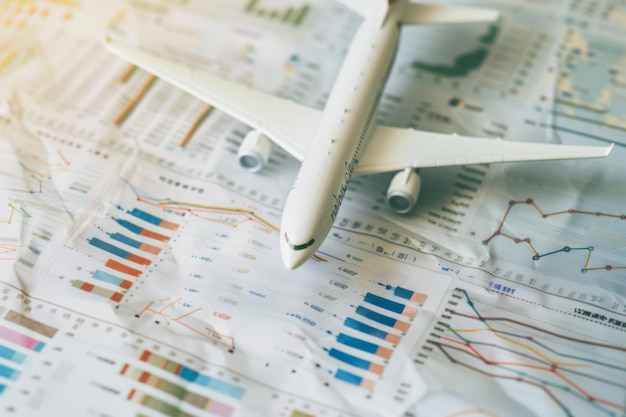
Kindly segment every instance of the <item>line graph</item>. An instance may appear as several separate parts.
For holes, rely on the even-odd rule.
[[[532,317],[516,317],[502,308],[496,313],[482,311],[491,308],[472,297],[465,289],[456,288],[451,295],[446,308],[425,346],[425,351],[435,353],[453,365],[462,367],[499,383],[503,387],[533,395],[531,391],[521,388],[519,384],[539,390],[545,397],[534,406],[546,413],[547,407],[554,406],[565,416],[601,415],[615,417],[622,415],[626,409],[623,400],[626,389],[626,363],[623,359],[626,347],[604,341],[610,337],[592,327],[587,329],[577,328],[577,332],[555,326],[549,328],[542,325],[546,319],[537,320]],[[523,402],[520,397],[516,397],[518,401]]]
[[[513,207],[521,205],[531,207],[543,220],[552,217],[566,215],[580,215],[611,218],[621,220],[626,220],[626,214],[613,214],[572,209],[573,208],[551,212],[545,212],[537,205],[533,199],[529,198],[525,200],[510,200],[507,209],[501,219],[498,227],[487,239],[483,240],[483,245],[489,245],[493,239],[500,236],[510,240],[517,244],[525,244],[530,248],[533,253],[532,260],[538,261],[542,258],[553,255],[564,253],[564,254],[581,251],[587,252],[581,271],[582,273],[595,270],[603,270],[608,271],[626,269],[626,265],[605,265],[595,266],[590,264],[594,246],[575,247],[567,246],[543,253],[540,253],[533,243],[533,241],[530,237],[520,238],[503,231],[507,224],[506,222],[510,214]]]

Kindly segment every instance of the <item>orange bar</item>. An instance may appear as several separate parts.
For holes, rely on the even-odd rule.
[[[385,359],[390,359],[393,353],[393,351],[392,349],[380,346],[379,346],[376,352],[376,355],[381,357]]]
[[[125,83],[129,78],[135,71],[138,68],[133,64],[129,64],[118,80],[121,83]]]
[[[213,108],[212,106],[208,105],[204,110],[197,118],[192,125],[179,145],[179,147],[183,148],[187,145],[191,138],[197,130],[200,125],[208,116],[212,112]]]
[[[401,314],[410,318],[414,318],[417,315],[418,311],[415,307],[410,306],[406,305]]]
[[[179,225],[179,224],[164,220],[161,220],[161,221],[158,226],[161,227],[174,231],[178,229]]]
[[[374,363],[371,363],[368,370],[373,373],[378,375],[382,375],[382,372],[383,374],[385,368],[383,365]]]
[[[124,289],[129,289],[132,287],[133,283],[133,282],[128,280],[124,280],[119,284],[119,288],[120,287]]]
[[[409,329],[411,324],[407,322],[402,322],[404,321],[397,320],[394,326],[393,325],[394,328],[403,332],[407,332]]]
[[[414,302],[422,305],[425,303],[428,296],[425,294],[414,292],[410,300]]]
[[[162,235],[158,233],[150,231],[146,229],[142,229],[142,230],[139,234],[143,236],[151,238],[165,242],[169,240],[170,238],[164,235]]]
[[[389,333],[388,333],[384,340],[394,344],[399,344],[401,340],[401,336]]]
[[[161,248],[160,248],[156,246],[145,243],[142,243],[139,248],[142,251],[147,252],[152,254],[157,255],[160,253]]]
[[[116,125],[120,125],[128,116],[136,106],[144,95],[148,90],[157,78],[154,75],[150,74],[146,81],[124,109],[112,122]]]
[[[113,301],[118,302],[122,300],[123,296],[124,295],[118,292],[114,292],[112,296],[109,298]]]
[[[125,274],[130,275],[137,277],[139,277],[142,273],[142,271],[132,268],[123,264],[112,259],[109,259],[105,264],[105,266],[112,269]]]
[[[150,260],[137,255],[130,253],[127,258],[129,261],[137,263],[141,265],[148,265],[152,262]]]

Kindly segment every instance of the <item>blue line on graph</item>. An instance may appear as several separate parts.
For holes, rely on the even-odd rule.
[[[566,246],[562,248],[554,251],[543,254],[541,254],[533,255],[532,259],[534,260],[538,260],[543,257],[563,252],[567,253],[573,251],[581,251],[579,250],[591,251],[594,249],[592,246],[588,247],[574,248],[567,246]]]

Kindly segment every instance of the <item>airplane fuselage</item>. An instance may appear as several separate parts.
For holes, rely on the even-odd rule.
[[[314,135],[286,202],[281,223],[281,252],[285,266],[289,269],[296,268],[313,256],[328,234],[337,216],[351,177],[359,159],[359,154],[366,145],[376,122],[380,99],[396,55],[400,33],[401,4],[391,8],[383,24],[366,19],[357,31],[326,105],[322,118]]]

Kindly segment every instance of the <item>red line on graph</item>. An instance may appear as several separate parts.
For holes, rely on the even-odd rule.
[[[532,243],[531,238],[519,238],[503,232],[502,230],[513,207],[517,205],[524,205],[532,207],[543,219],[554,216],[567,214],[574,215],[572,214],[589,215],[599,217],[608,217],[622,220],[626,220],[626,214],[613,214],[572,209],[563,210],[547,213],[543,212],[533,199],[529,199],[517,201],[515,200],[510,200],[507,209],[502,218],[497,229],[488,238],[483,241],[483,245],[488,245],[495,237],[500,236],[507,238],[517,244],[524,243],[530,248],[534,255],[532,259],[537,261],[543,256],[549,255],[547,254],[541,255]],[[605,270],[609,271],[617,269],[626,269],[626,266],[616,266],[612,265],[598,266],[589,266],[593,247],[579,248],[573,248],[566,246],[561,249],[548,253],[551,254],[562,252],[569,252],[573,250],[587,250],[588,252],[582,269],[582,273],[591,270]]]

